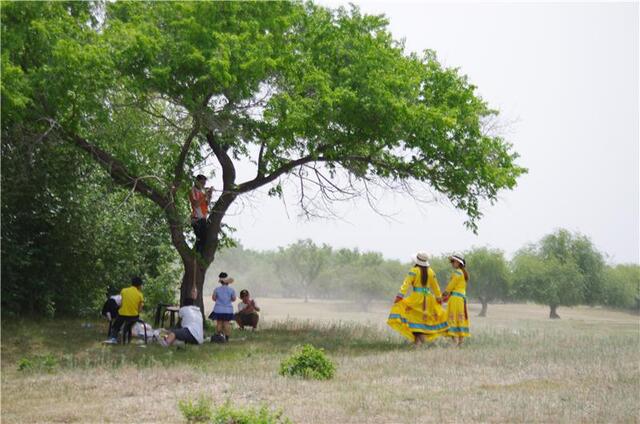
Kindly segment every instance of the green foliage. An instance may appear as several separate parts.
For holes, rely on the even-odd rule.
[[[538,253],[529,249],[524,249],[516,254],[513,261],[514,288],[516,296],[525,299],[532,300],[537,303],[549,305],[552,309],[558,306],[571,306],[579,304],[584,300],[584,278],[576,264],[569,261],[562,263],[554,258],[544,258]]]
[[[492,301],[498,299],[507,300],[510,290],[510,273],[507,260],[505,259],[504,254],[501,250],[483,247],[481,248],[475,248],[465,253],[465,258],[468,268],[473,271],[472,278],[472,283],[468,286],[467,295],[480,299],[483,304],[483,306]]]
[[[213,416],[213,412],[211,404],[205,397],[200,397],[197,401],[185,400],[181,400],[178,402],[178,406],[185,419],[190,423],[202,423],[211,422]]]
[[[39,371],[43,372],[52,373],[56,371],[59,366],[59,361],[54,355],[50,354],[44,355],[35,355],[31,358],[25,357],[20,358],[17,364],[18,371]]]
[[[17,367],[18,371],[24,371],[33,369],[33,363],[30,359],[26,358],[21,358],[18,362],[18,363]]]
[[[305,344],[296,348],[291,356],[283,361],[280,366],[280,375],[285,376],[298,376],[307,379],[327,380],[332,378],[335,373],[335,367],[331,360],[325,355],[324,351],[309,344]]]
[[[168,290],[168,268],[174,265],[176,255],[169,247],[169,239],[158,211],[151,209],[143,199],[132,197],[127,192],[106,190],[94,166],[76,151],[49,143],[31,146],[18,134],[2,143],[3,162],[2,231],[2,315],[30,314],[51,317],[61,315],[95,315],[104,301],[106,291],[117,291],[128,284],[132,275],[139,274],[152,280],[159,279],[154,285]],[[174,271],[170,287],[175,287],[176,279]]]
[[[635,309],[636,312],[640,312],[640,265],[632,264],[622,264],[614,267],[606,267],[604,274],[604,304],[611,307],[629,309]]]
[[[212,424],[227,424],[231,423],[236,424],[290,424],[291,422],[288,418],[284,417],[282,411],[271,411],[267,406],[263,405],[259,409],[249,408],[241,409],[233,407],[229,400],[222,405],[215,409]]]
[[[331,246],[326,245],[318,246],[312,241],[308,239],[306,240],[300,240],[284,248],[279,248],[278,254],[275,258],[275,270],[283,286],[290,293],[301,293],[306,301],[319,276],[327,269],[332,252]]]
[[[187,422],[192,423],[231,424],[286,424],[291,422],[280,411],[272,412],[269,408],[263,405],[259,409],[251,408],[240,409],[233,406],[229,400],[223,404],[216,408],[212,407],[212,402],[201,396],[196,402],[180,400],[178,404],[180,410]]]
[[[335,183],[336,171],[341,169],[356,179],[416,180],[445,195],[469,217],[468,225],[475,229],[481,200],[495,201],[500,190],[513,188],[524,169],[516,164],[517,155],[507,141],[483,131],[484,125],[498,114],[477,95],[475,86],[455,68],[443,68],[432,51],[421,56],[405,53],[402,43],[393,40],[385,17],[362,14],[357,8],[332,10],[306,2],[251,3],[247,2],[150,2],[38,3],[6,2],[2,8],[2,35],[3,129],[25,127],[37,135],[55,136],[79,147],[78,138],[87,138],[92,159],[102,163],[93,147],[99,147],[119,165],[108,169],[115,184],[131,185],[130,176],[144,177],[147,185],[175,201],[175,216],[185,216],[188,208],[185,198],[191,176],[211,152],[211,136],[233,160],[253,161],[254,148],[262,150],[257,179],[247,186],[230,181],[243,192],[276,182],[279,175],[296,170],[295,159],[326,164],[327,182]],[[182,144],[196,124],[192,146],[181,160]],[[283,191],[276,185],[272,195]]]
[[[602,302],[604,298],[603,285],[603,275],[605,264],[603,256],[595,247],[589,238],[583,235],[576,233],[572,233],[567,230],[561,229],[553,233],[544,237],[539,243],[539,248],[541,256],[546,259],[553,258],[561,263],[565,263],[572,262],[576,264],[584,280],[585,289],[584,294],[584,302],[591,305]]]

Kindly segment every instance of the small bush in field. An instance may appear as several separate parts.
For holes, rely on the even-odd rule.
[[[316,348],[309,344],[297,347],[293,354],[282,362],[280,368],[280,375],[287,376],[301,376],[299,377],[321,380],[327,380],[333,378],[335,371],[335,367],[331,360],[327,357],[322,349]]]
[[[212,404],[203,397],[199,398],[196,402],[180,400],[178,406],[185,419],[190,423],[195,423],[210,422],[213,417]]]
[[[25,371],[33,369],[33,362],[27,358],[23,357],[18,362],[17,370],[21,371]]]
[[[50,373],[54,372],[57,368],[59,364],[57,358],[50,354],[45,355],[37,355],[30,359],[26,357],[21,358],[18,362],[17,367],[18,371],[45,371]]]
[[[260,409],[249,408],[243,409],[234,408],[228,400],[227,402],[215,410],[213,418],[211,422],[214,424],[291,424],[290,420],[282,416],[282,411],[273,412],[263,405]]]
[[[179,408],[187,422],[192,423],[233,424],[290,424],[289,420],[282,416],[282,411],[272,412],[264,405],[259,409],[250,408],[244,409],[234,408],[229,401],[217,408],[212,409],[211,402],[201,397],[198,401],[194,402],[190,401],[180,401],[178,404]]]

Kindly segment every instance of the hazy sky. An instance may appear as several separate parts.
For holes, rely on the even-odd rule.
[[[421,206],[412,201],[389,194],[379,205],[385,212],[394,214],[393,220],[385,219],[369,209],[365,201],[339,206],[344,220],[307,220],[299,218],[293,197],[285,209],[282,201],[256,194],[252,205],[237,210],[226,221],[239,229],[236,235],[245,247],[267,250],[305,237],[338,247],[355,247],[382,252],[387,257],[406,260],[419,249],[435,254],[485,245],[501,248],[510,254],[526,243],[533,242],[560,227],[584,233],[614,262],[639,262],[640,226],[639,124],[639,3],[497,4],[450,4],[355,1],[365,13],[387,14],[395,39],[405,38],[407,51],[435,50],[444,65],[459,67],[479,89],[481,96],[501,111],[501,120],[507,127],[504,134],[521,156],[519,163],[529,169],[529,173],[520,179],[514,191],[502,193],[497,205],[484,207],[477,236],[464,227],[465,216],[449,206],[440,204]],[[349,2],[321,1],[325,5],[335,7]]]

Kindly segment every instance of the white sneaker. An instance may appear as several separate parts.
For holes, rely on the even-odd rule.
[[[117,344],[117,339],[115,338],[110,338],[106,340],[102,343],[107,344]]]

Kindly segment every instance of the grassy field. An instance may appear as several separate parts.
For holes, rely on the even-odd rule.
[[[1,417],[3,423],[50,422],[184,422],[177,406],[178,400],[206,398],[217,404],[228,400],[239,407],[265,405],[280,410],[295,423],[349,422],[353,423],[478,422],[640,422],[640,322],[638,316],[588,307],[558,309],[562,320],[548,320],[548,308],[531,305],[490,305],[488,318],[475,318],[479,306],[471,304],[473,338],[460,350],[444,342],[414,350],[384,326],[388,304],[375,304],[365,313],[350,303],[285,299],[261,299],[263,326],[258,333],[236,331],[230,344],[166,349],[156,346],[102,346],[107,324],[95,321],[90,329],[82,326],[82,321],[24,322],[2,322],[2,396]],[[276,374],[280,363],[296,344],[310,343],[323,348],[339,367],[335,379],[323,382],[285,378]]]

